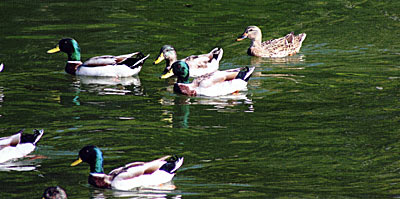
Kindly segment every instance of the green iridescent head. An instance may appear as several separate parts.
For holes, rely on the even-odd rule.
[[[89,164],[90,166],[90,172],[93,173],[104,173],[103,166],[103,158],[101,150],[97,147],[92,145],[88,145],[90,146],[86,146],[80,150],[78,158],[78,160],[77,160],[71,164],[71,166],[75,166],[82,162],[85,162]]]
[[[189,67],[186,62],[182,61],[177,61],[172,64],[172,68],[173,74],[177,76],[177,83],[189,83]]]
[[[80,47],[79,46],[76,40],[75,40],[71,38],[65,38],[60,40],[56,47],[52,49],[47,51],[47,53],[55,53],[60,51],[68,54],[68,61],[80,61],[81,59]]]

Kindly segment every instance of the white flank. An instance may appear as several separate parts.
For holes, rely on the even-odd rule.
[[[131,190],[138,187],[142,187],[158,185],[171,181],[174,176],[174,174],[170,174],[166,172],[161,170],[156,171],[150,175],[143,175],[133,178],[126,180],[116,178],[113,180],[111,185],[113,189],[124,190]]]
[[[22,158],[30,153],[35,149],[35,145],[34,145],[31,143],[25,143],[21,144],[16,145],[18,146],[12,147],[6,147],[1,150],[0,151],[0,163],[5,162],[12,159]]]
[[[76,70],[76,75],[89,76],[93,76],[112,77],[125,77],[137,75],[140,71],[142,67],[138,67],[133,69],[125,65],[105,65],[107,66],[87,67],[83,66],[79,67],[77,71]]]
[[[237,91],[247,90],[247,82],[241,79],[234,79],[230,81],[226,81],[219,83],[218,83],[212,86],[203,88],[202,87],[198,87],[195,89],[198,96],[199,95],[212,97],[231,94]]]

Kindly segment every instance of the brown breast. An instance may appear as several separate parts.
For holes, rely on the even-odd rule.
[[[110,183],[106,181],[105,176],[106,175],[102,176],[97,176],[89,175],[88,181],[89,183],[90,184],[96,187],[102,188],[106,188],[110,189],[111,188],[111,184]]]

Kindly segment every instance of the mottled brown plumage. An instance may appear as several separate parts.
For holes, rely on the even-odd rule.
[[[237,41],[240,41],[248,37],[251,41],[251,45],[248,49],[247,53],[252,56],[265,57],[271,57],[269,58],[278,57],[283,57],[295,55],[297,53],[298,53],[302,45],[302,43],[306,37],[305,32],[295,36],[293,32],[292,32],[283,37],[262,42],[262,33],[260,29],[256,26],[248,26],[242,35],[238,37]]]

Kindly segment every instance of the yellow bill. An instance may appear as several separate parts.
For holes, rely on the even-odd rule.
[[[164,56],[162,52],[156,60],[155,60],[153,64],[158,64],[162,61],[164,60]]]
[[[70,166],[75,166],[81,163],[82,161],[82,160],[80,157],[79,159],[73,162]]]
[[[167,73],[160,76],[160,79],[166,79],[174,75],[172,67]]]
[[[47,53],[55,53],[60,51],[60,49],[58,45],[56,47],[47,51]]]

